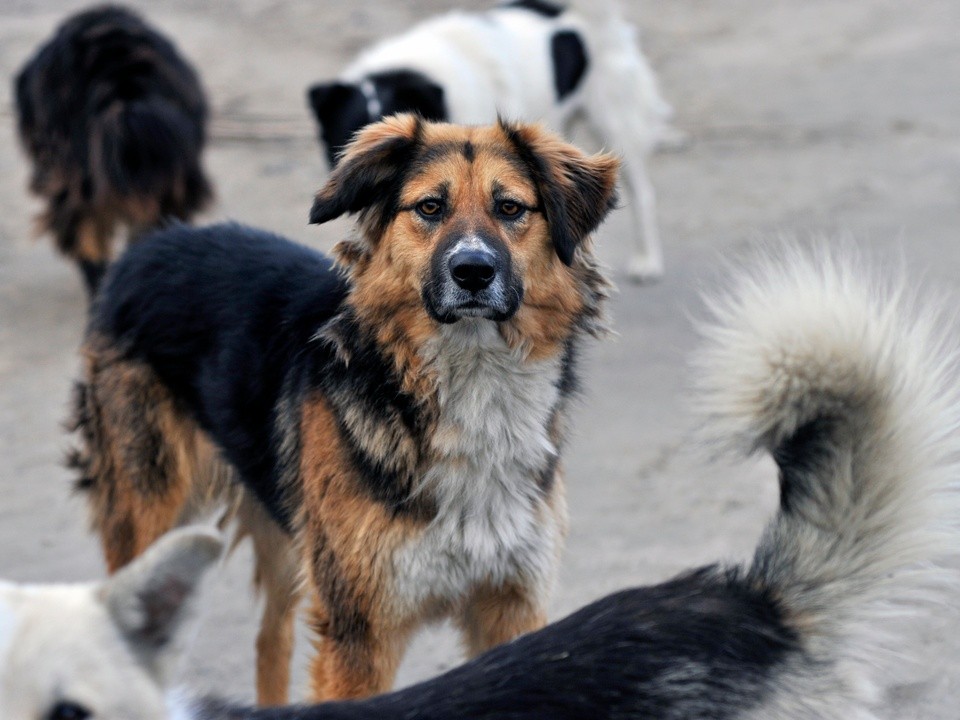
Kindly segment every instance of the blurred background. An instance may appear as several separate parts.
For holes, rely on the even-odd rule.
[[[953,0],[724,0],[624,0],[624,14],[640,27],[643,46],[688,143],[650,159],[667,267],[665,279],[650,287],[628,284],[622,269],[630,250],[625,211],[617,211],[599,232],[599,249],[620,288],[611,309],[618,336],[591,349],[585,367],[585,389],[567,458],[571,532],[551,616],[561,615],[616,588],[660,580],[692,564],[741,557],[751,549],[777,498],[773,466],[768,461],[710,463],[694,450],[684,403],[685,357],[695,343],[691,319],[702,313],[698,294],[722,280],[722,265],[769,238],[845,237],[906,268],[915,282],[958,288],[960,276],[960,4]],[[453,6],[481,9],[486,3],[301,0],[143,0],[129,3],[176,43],[202,76],[213,111],[207,166],[219,198],[201,221],[236,218],[326,250],[351,230],[348,220],[318,228],[306,224],[311,199],[328,172],[303,95],[309,83],[333,77],[363,46]],[[26,194],[27,165],[15,138],[9,85],[16,70],[64,17],[86,5],[64,0],[1,0],[0,5],[0,577],[31,581],[80,580],[102,575],[102,561],[60,460],[71,442],[62,429],[87,302],[75,267],[55,255],[51,242],[31,240],[31,219],[41,205]],[[247,699],[253,696],[253,640],[259,615],[249,587],[249,549],[241,547],[209,588],[205,623],[186,667],[190,685]],[[893,687],[883,713],[888,717],[954,718],[960,695],[960,614],[946,606],[915,630],[921,663]],[[419,637],[401,670],[400,684],[427,677],[459,661],[453,632],[442,626]],[[300,632],[293,697],[302,697],[307,642]],[[598,149],[592,138],[576,136],[586,147]]]

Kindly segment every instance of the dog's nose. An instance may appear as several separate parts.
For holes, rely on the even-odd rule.
[[[450,259],[449,266],[451,274],[455,282],[462,288],[471,292],[478,292],[488,287],[496,277],[496,269],[493,256],[488,252],[469,249],[457,251]]]

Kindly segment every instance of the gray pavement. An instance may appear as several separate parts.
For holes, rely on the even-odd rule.
[[[650,169],[658,192],[668,276],[654,287],[624,284],[626,214],[618,213],[600,232],[601,252],[622,286],[611,307],[619,337],[597,345],[588,357],[586,390],[567,457],[572,529],[553,608],[554,618],[616,588],[660,580],[692,564],[745,556],[776,503],[775,478],[769,461],[709,463],[690,446],[691,419],[684,410],[685,357],[694,344],[691,317],[698,313],[698,293],[722,279],[722,263],[769,237],[845,237],[907,268],[918,284],[958,286],[960,207],[960,6],[955,0],[724,0],[650,0],[625,3],[627,14],[641,25],[646,47],[689,142],[684,150],[654,157]],[[182,0],[136,3],[199,66],[215,110],[209,165],[220,199],[206,219],[236,218],[325,249],[350,228],[346,221],[315,229],[305,223],[310,200],[326,174],[303,98],[307,83],[334,74],[363,44],[454,3],[444,1]],[[59,462],[70,442],[61,429],[84,320],[85,298],[74,269],[56,257],[49,243],[30,241],[30,218],[39,206],[25,194],[26,165],[14,140],[8,81],[0,84],[0,577],[37,581],[87,579],[103,573],[98,549],[86,530],[85,509],[69,492],[68,475]],[[205,622],[186,666],[190,684],[250,699],[257,606],[248,590],[249,554],[241,547],[210,586]],[[954,718],[960,697],[960,615],[951,605],[911,624],[920,661],[893,684],[881,712],[889,718]],[[0,78],[12,78],[13,72],[66,13],[81,6],[67,0],[4,0],[0,5]],[[420,636],[400,671],[403,684],[434,674],[458,661],[456,639],[442,626]],[[308,642],[300,635],[294,695],[302,693]]]

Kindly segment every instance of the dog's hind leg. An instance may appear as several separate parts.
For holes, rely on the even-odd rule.
[[[617,153],[622,157],[621,169],[627,203],[632,215],[635,250],[628,264],[628,275],[639,282],[658,280],[665,270],[658,228],[655,194],[646,170],[646,159],[655,148],[677,135],[668,124],[672,110],[661,94],[656,74],[642,53],[636,29],[624,19],[617,6],[599,2],[575,3],[577,10],[587,19],[592,29],[589,33],[592,66],[584,86],[583,108],[589,125],[607,150]]]
[[[80,433],[82,448],[73,455],[71,464],[82,472],[77,487],[87,495],[95,528],[99,533],[109,571],[114,572],[144,551],[152,542],[183,519],[194,489],[194,476],[197,470],[196,454],[201,440],[192,422],[179,411],[169,393],[145,364],[123,358],[107,339],[94,336],[86,345],[86,377],[77,387],[74,427]]]
[[[647,172],[646,159],[649,149],[641,142],[631,139],[620,138],[615,134],[620,131],[615,122],[606,122],[591,117],[590,121],[599,137],[611,143],[611,149],[621,153],[621,174],[625,199],[631,215],[631,232],[634,246],[627,268],[628,277],[637,282],[650,282],[660,279],[664,272],[664,262],[657,217],[656,194]]]
[[[623,189],[623,199],[631,214],[631,231],[634,247],[628,263],[627,271],[630,278],[638,282],[650,282],[660,279],[664,272],[664,261],[659,232],[656,204],[656,194],[647,172],[646,159],[650,151],[650,140],[634,137],[627,125],[616,118],[602,113],[588,113],[586,120],[593,133],[607,148],[621,155],[621,174]],[[625,108],[619,110],[623,113],[628,112]]]
[[[638,282],[647,282],[659,279],[664,274],[664,262],[657,217],[655,192],[646,170],[646,161],[641,157],[635,155],[631,157],[624,156],[621,168],[628,193],[634,228],[634,252],[628,263],[627,271],[630,278]]]
[[[265,598],[260,628],[256,642],[257,664],[256,672],[257,702],[261,705],[282,705],[288,701],[291,659],[293,648],[296,611],[303,594],[299,558],[293,547],[292,537],[281,529],[265,511],[258,501],[245,494],[237,514],[239,529],[238,540],[247,535],[251,536],[255,560],[254,584]]]

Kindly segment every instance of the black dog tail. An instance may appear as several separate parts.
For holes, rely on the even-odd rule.
[[[741,274],[732,294],[710,302],[716,322],[706,329],[707,344],[697,363],[702,409],[716,437],[747,451],[764,450],[772,455],[780,470],[781,508],[762,538],[745,576],[751,585],[766,589],[778,600],[804,651],[804,657],[821,670],[792,672],[778,696],[783,703],[769,717],[795,717],[801,702],[817,718],[844,717],[843,697],[854,703],[870,695],[877,661],[896,645],[898,652],[908,643],[896,633],[904,608],[927,608],[953,574],[936,563],[960,551],[958,494],[955,487],[958,476],[960,404],[956,379],[957,349],[939,312],[912,302],[901,284],[881,282],[855,258],[821,248],[818,256],[798,250]]]
[[[173,104],[159,96],[115,104],[98,116],[93,129],[93,171],[96,191],[111,193],[125,200],[152,203],[159,215],[187,219],[206,205],[212,197],[212,188],[202,169],[200,159],[204,142],[203,129],[196,121]]]

